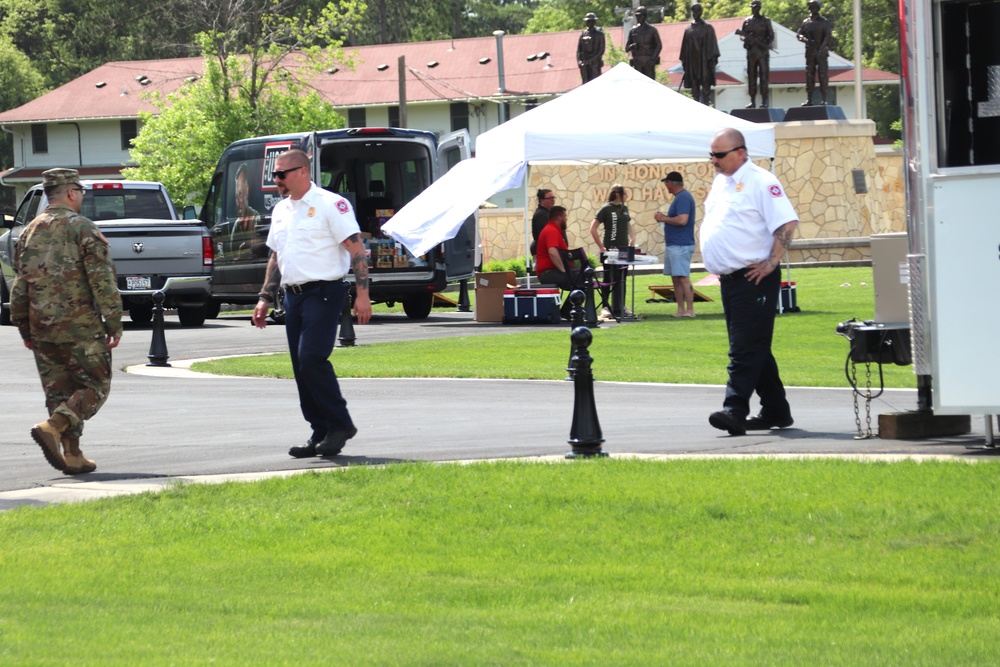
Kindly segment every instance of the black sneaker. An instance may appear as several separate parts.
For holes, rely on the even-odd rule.
[[[338,456],[345,446],[347,441],[355,436],[358,431],[356,427],[351,427],[350,429],[328,433],[326,437],[316,447],[316,452],[319,456],[328,457]]]
[[[792,426],[794,421],[790,415],[780,419],[773,419],[766,417],[759,413],[758,415],[747,419],[745,425],[745,430],[769,430],[775,428],[786,428]]]
[[[746,432],[746,418],[728,410],[723,410],[711,414],[709,418],[710,425],[720,430],[725,430],[731,435],[744,435]]]

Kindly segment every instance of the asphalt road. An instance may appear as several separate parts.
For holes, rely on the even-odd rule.
[[[28,432],[46,414],[32,354],[23,347],[15,329],[0,326],[0,491],[41,488],[55,484],[319,468],[388,461],[451,460],[560,455],[568,451],[574,400],[573,383],[557,381],[414,379],[348,379],[341,381],[360,432],[337,459],[294,460],[286,455],[289,446],[303,443],[309,433],[299,411],[293,381],[279,380],[123,372],[124,368],[146,364],[152,330],[127,324],[123,342],[114,353],[115,374],[110,399],[98,415],[87,424],[83,442],[86,454],[98,462],[98,472],[70,480],[47,465]],[[606,450],[613,454],[690,455],[790,454],[794,455],[863,454],[976,457],[992,455],[967,448],[984,442],[983,418],[974,417],[972,435],[923,441],[858,439],[850,389],[788,388],[796,424],[790,429],[732,437],[707,425],[707,415],[721,406],[722,387],[601,382],[597,372],[595,398]],[[175,318],[168,317],[165,335],[171,362],[224,355],[263,353],[286,350],[283,326],[253,329],[247,316],[228,316],[194,329],[181,328]],[[504,333],[515,336],[531,328],[475,323],[472,315],[437,311],[425,322],[411,322],[401,315],[379,315],[370,325],[355,327],[359,344],[426,338]],[[916,408],[916,392],[892,389],[872,403],[872,426],[877,431],[877,414]]]

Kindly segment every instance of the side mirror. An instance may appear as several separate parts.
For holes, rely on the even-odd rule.
[[[14,228],[15,224],[13,216],[7,214],[3,214],[2,218],[2,228],[9,228],[7,229]]]

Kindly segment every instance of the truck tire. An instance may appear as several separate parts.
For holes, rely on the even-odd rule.
[[[206,310],[205,306],[179,306],[177,310],[178,317],[181,325],[185,327],[198,327],[204,324],[206,317]]]
[[[407,297],[402,300],[403,309],[409,319],[419,320],[426,319],[429,315],[432,309],[434,297],[432,293],[414,295]]]
[[[221,311],[221,302],[214,300],[208,300],[204,307],[206,319],[217,319]]]
[[[10,294],[2,277],[0,277],[0,326],[8,326],[12,325],[9,303],[10,299]]]
[[[152,320],[153,311],[151,303],[146,303],[144,304],[134,304],[130,306],[128,310],[131,321],[136,324],[141,325],[149,324]]]

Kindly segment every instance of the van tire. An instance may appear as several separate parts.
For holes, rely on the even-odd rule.
[[[177,310],[178,317],[181,325],[185,327],[199,327],[204,324],[206,317],[206,306],[179,306]]]
[[[5,283],[4,279],[0,276],[0,326],[12,326],[10,307],[10,295]]]
[[[409,319],[419,320],[426,319],[429,315],[432,309],[434,296],[431,292],[426,294],[419,294],[406,297],[402,301],[403,309]]]

